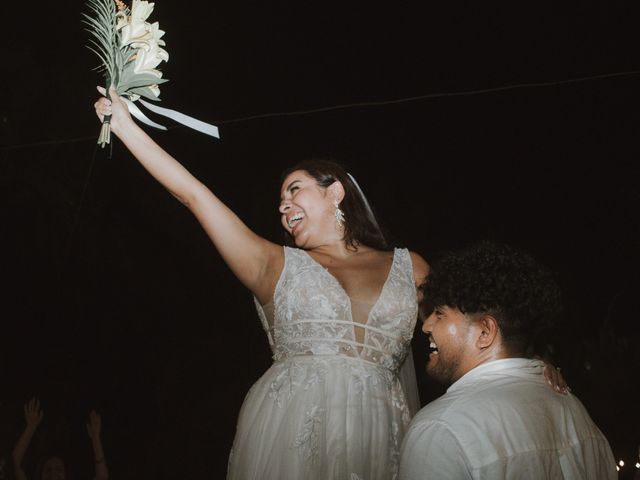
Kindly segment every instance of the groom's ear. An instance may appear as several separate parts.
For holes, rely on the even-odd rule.
[[[501,341],[501,335],[498,322],[494,316],[489,314],[482,314],[476,321],[478,335],[476,341],[476,347],[481,350],[494,346]]]

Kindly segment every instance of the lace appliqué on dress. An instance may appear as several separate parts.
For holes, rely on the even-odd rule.
[[[278,407],[282,407],[283,401],[291,399],[296,393],[297,389],[302,388],[306,390],[323,381],[327,373],[326,364],[318,363],[314,363],[313,368],[308,368],[304,361],[298,362],[293,361],[279,364],[281,370],[269,385],[269,398],[275,402]]]
[[[305,419],[302,430],[297,435],[294,445],[310,464],[314,464],[318,458],[318,446],[319,430],[321,429],[322,419],[324,415],[324,409],[314,405],[305,415]]]

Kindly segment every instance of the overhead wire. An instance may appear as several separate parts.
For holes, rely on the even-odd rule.
[[[224,120],[224,119],[211,122],[220,125],[238,123],[261,119],[286,117],[307,115],[354,108],[363,108],[399,104],[441,98],[480,95],[501,92],[518,89],[537,88],[557,86],[617,77],[632,76],[640,74],[640,70],[626,71],[600,74],[543,82],[530,82],[478,89],[450,92],[431,93],[388,100],[355,102],[303,110],[299,110],[258,114]],[[0,151],[5,152],[24,148],[73,143],[95,140],[94,135],[69,139],[53,140],[5,146],[0,147]],[[173,126],[168,129],[185,128],[182,126]]]

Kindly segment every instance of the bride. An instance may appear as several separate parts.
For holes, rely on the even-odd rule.
[[[325,160],[306,161],[284,173],[280,194],[279,214],[291,246],[277,245],[254,233],[218,198],[137,126],[114,90],[109,91],[112,100],[102,97],[94,104],[99,119],[111,114],[111,129],[150,174],[193,213],[235,276],[253,293],[260,318],[272,350],[274,363],[249,391],[240,412],[228,469],[227,479],[346,479],[387,480],[396,477],[400,444],[411,417],[419,407],[410,344],[417,316],[417,286],[424,281],[429,267],[418,254],[403,249],[389,249],[357,184],[338,164]]]

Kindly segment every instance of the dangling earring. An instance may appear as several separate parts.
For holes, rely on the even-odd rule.
[[[343,229],[344,228],[345,220],[344,212],[339,208],[339,204],[337,201],[333,204],[335,205],[335,210],[334,214],[336,222],[337,225],[339,229]]]

